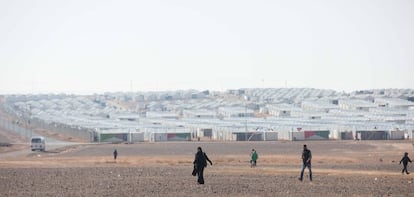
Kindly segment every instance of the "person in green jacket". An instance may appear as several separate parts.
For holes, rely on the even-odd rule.
[[[250,163],[251,163],[251,167],[256,167],[258,156],[258,155],[255,149],[252,149],[251,154],[250,153],[251,158]]]

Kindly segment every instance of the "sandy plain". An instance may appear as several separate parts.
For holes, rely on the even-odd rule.
[[[401,173],[402,166],[398,164],[404,152],[414,154],[412,141],[323,141],[293,142],[289,141],[263,142],[180,142],[121,144],[83,144],[41,152],[31,152],[28,146],[19,151],[12,147],[0,147],[0,196],[414,196],[414,174],[405,175]],[[195,177],[191,176],[193,157],[197,146],[201,146],[214,163],[205,170],[205,185],[198,185]],[[308,177],[308,170],[302,183],[298,180],[301,164],[301,149],[305,142],[312,151],[313,156],[312,167],[314,177],[312,183]],[[258,166],[250,169],[249,154],[253,147],[259,152]],[[118,159],[114,161],[112,154],[114,147],[119,151]],[[414,168],[409,164],[409,171]]]

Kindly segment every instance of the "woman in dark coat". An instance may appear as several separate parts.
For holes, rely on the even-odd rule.
[[[195,154],[195,158],[193,164],[198,176],[198,184],[204,184],[204,179],[203,175],[204,169],[207,165],[207,160],[212,166],[212,163],[210,159],[208,158],[207,154],[202,151],[201,147],[198,147],[197,149],[197,153]]]
[[[407,169],[408,162],[412,163],[410,162],[412,162],[410,158],[409,159],[408,154],[409,153],[405,152],[403,157],[400,161],[399,164],[403,163],[403,168],[402,173],[404,174],[405,171],[407,173],[405,174],[410,174]]]

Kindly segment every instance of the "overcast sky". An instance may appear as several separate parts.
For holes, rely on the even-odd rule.
[[[346,92],[363,89],[394,88],[414,88],[414,0],[345,0],[341,1],[325,0],[257,0],[253,1],[235,0],[211,0],[207,1],[187,0],[144,1],[64,0],[0,0],[0,94],[21,93],[99,93],[107,91],[153,91],[187,89],[208,90],[225,90],[234,88],[303,87],[330,89]]]

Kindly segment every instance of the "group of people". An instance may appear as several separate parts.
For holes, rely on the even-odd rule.
[[[197,147],[197,153],[195,154],[195,158],[193,162],[194,166],[192,174],[194,176],[198,175],[198,181],[197,179],[198,184],[204,184],[204,168],[207,167],[207,161],[212,165],[213,165],[211,160],[210,160],[205,152],[203,152],[201,147]],[[309,170],[309,175],[311,182],[312,180],[312,176],[311,163],[312,155],[310,150],[308,149],[306,143],[303,147],[302,158],[303,163],[301,172],[299,180],[302,181],[303,179],[304,171],[307,167]],[[258,154],[255,149],[252,149],[251,153],[250,154],[250,160],[251,168],[256,167],[257,164]]]
[[[202,150],[201,147],[197,147],[197,152],[195,156],[194,165],[193,175],[196,176],[198,173],[198,183],[200,184],[204,184],[204,179],[203,175],[204,169],[207,165],[207,160],[212,166],[212,162]],[[302,166],[299,179],[301,181],[303,181],[304,172],[307,167],[309,171],[309,178],[311,182],[312,180],[312,171],[311,166],[312,154],[310,148],[309,150],[306,144],[303,145],[302,158]],[[403,158],[398,162],[403,164],[403,168],[402,172],[404,175],[404,171],[408,175],[409,173],[407,168],[408,162],[412,163],[411,159],[408,157],[408,153],[406,152],[405,151]],[[250,159],[251,168],[256,167],[257,164],[258,154],[255,149],[252,149],[252,150],[250,154],[251,161]]]
[[[211,161],[205,152],[203,152],[201,147],[198,147],[196,152],[194,161],[193,162],[194,166],[192,174],[194,176],[198,176],[197,180],[198,184],[204,184],[204,168],[207,167],[207,162],[213,165],[212,161]],[[311,166],[312,154],[310,149],[304,143],[302,154],[302,166],[299,179],[301,181],[303,181],[304,172],[307,167],[309,171],[309,178],[312,182],[312,171]],[[408,157],[408,153],[405,151],[404,155],[398,164],[403,164],[402,174],[403,173],[409,174],[407,167],[408,166],[408,162],[412,163],[411,159]],[[258,154],[255,149],[252,149],[250,156],[250,160],[251,168],[256,167],[258,158]],[[118,152],[115,148],[113,154],[115,161],[117,158]]]

